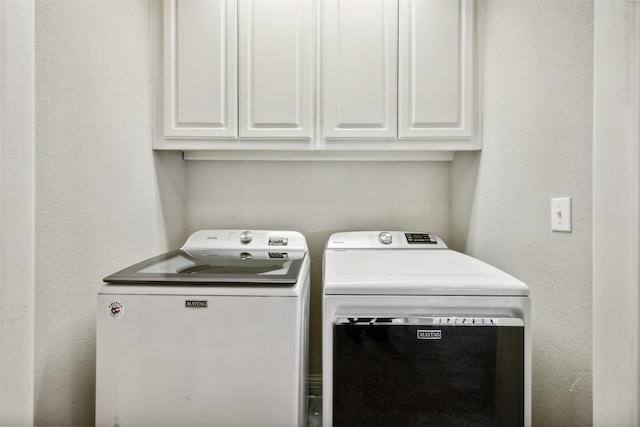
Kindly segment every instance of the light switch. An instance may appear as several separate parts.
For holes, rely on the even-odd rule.
[[[551,229],[554,231],[572,232],[571,217],[571,197],[564,197],[562,198],[551,198]]]

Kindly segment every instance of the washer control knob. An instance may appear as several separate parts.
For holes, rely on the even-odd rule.
[[[378,237],[379,242],[383,244],[387,245],[392,243],[392,234],[388,232],[384,231],[386,232],[381,232]]]
[[[243,244],[247,244],[251,242],[253,238],[251,231],[243,231],[240,236],[240,240]]]

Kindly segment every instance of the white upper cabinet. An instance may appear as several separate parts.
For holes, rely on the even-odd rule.
[[[314,50],[314,4],[312,0],[239,0],[239,51],[240,103],[239,107],[240,138],[298,138],[309,139],[313,138],[314,108],[314,67],[315,61]]]
[[[163,70],[162,113],[154,148],[185,150],[185,158],[219,158],[292,159],[451,159],[454,151],[480,149],[479,91],[477,86],[479,65],[475,36],[477,19],[474,0],[164,0],[159,8],[163,13]]]
[[[168,138],[235,138],[237,134],[237,7],[236,0],[215,1],[199,0],[164,1],[164,135]]]
[[[332,150],[459,150],[480,148],[476,131],[477,119],[475,78],[474,19],[473,0],[327,0],[323,3],[322,24],[322,86],[321,90],[322,134],[318,141],[322,148]]]
[[[473,2],[469,0],[400,0],[399,43],[400,48],[399,57],[399,138],[448,138],[471,139],[473,135],[474,90],[473,43]]]
[[[395,138],[397,131],[397,53],[398,7],[396,0],[328,0],[324,2],[323,19],[323,29],[324,53],[322,90],[323,94],[323,136],[328,139],[349,137],[366,138]]]
[[[260,144],[239,145],[237,140],[266,139],[285,139],[311,140],[314,132],[315,19],[314,0],[165,0],[163,17],[164,35],[164,137],[169,140],[186,140],[180,144],[160,142],[157,148],[214,149],[250,149],[261,148]],[[195,143],[188,140],[211,140]],[[262,143],[262,147],[274,148]]]

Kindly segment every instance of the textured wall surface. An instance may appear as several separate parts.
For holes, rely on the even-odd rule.
[[[0,272],[0,425],[33,425],[33,356],[34,334],[35,242],[35,57],[34,1],[30,1],[0,2]]]
[[[640,390],[640,197],[640,1],[603,2],[597,1],[594,12],[594,147],[593,153],[594,221],[593,246],[594,255],[593,284],[593,390],[594,426],[640,426],[640,408],[637,401]],[[610,325],[616,325],[614,334]]]
[[[452,167],[452,245],[509,272],[529,284],[531,291],[533,327],[533,424],[539,426],[584,426],[592,423],[592,364],[591,189],[593,22],[593,3],[586,1],[490,1],[485,1],[484,79],[484,139],[482,153],[457,154]],[[573,233],[553,233],[550,228],[550,197],[572,196],[573,205]]]
[[[311,311],[310,374],[321,374],[321,283],[322,255],[326,241],[331,233],[338,231],[378,229],[397,230],[427,230],[439,233],[446,241],[449,228],[449,163],[319,162],[196,162],[188,162],[188,227],[190,231],[207,228],[245,228],[290,229],[300,231],[306,236],[311,251]]]
[[[35,421],[37,425],[92,425],[94,421],[96,292],[103,277],[135,262],[177,246],[184,238],[185,168],[179,153],[154,154],[151,149],[152,111],[152,24],[148,1],[38,1],[36,7],[37,96],[36,151],[36,250]]]

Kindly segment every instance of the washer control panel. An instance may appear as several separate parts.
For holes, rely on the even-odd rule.
[[[202,230],[192,234],[182,248],[184,250],[201,250],[216,249],[235,250],[233,249],[244,250],[248,249],[257,250],[274,250],[278,252],[284,249],[288,251],[299,250],[307,250],[307,245],[303,235],[294,231],[266,230]]]
[[[331,235],[327,243],[327,249],[434,249],[446,249],[447,246],[437,234],[421,232],[393,231],[386,231],[367,231],[341,232]]]

